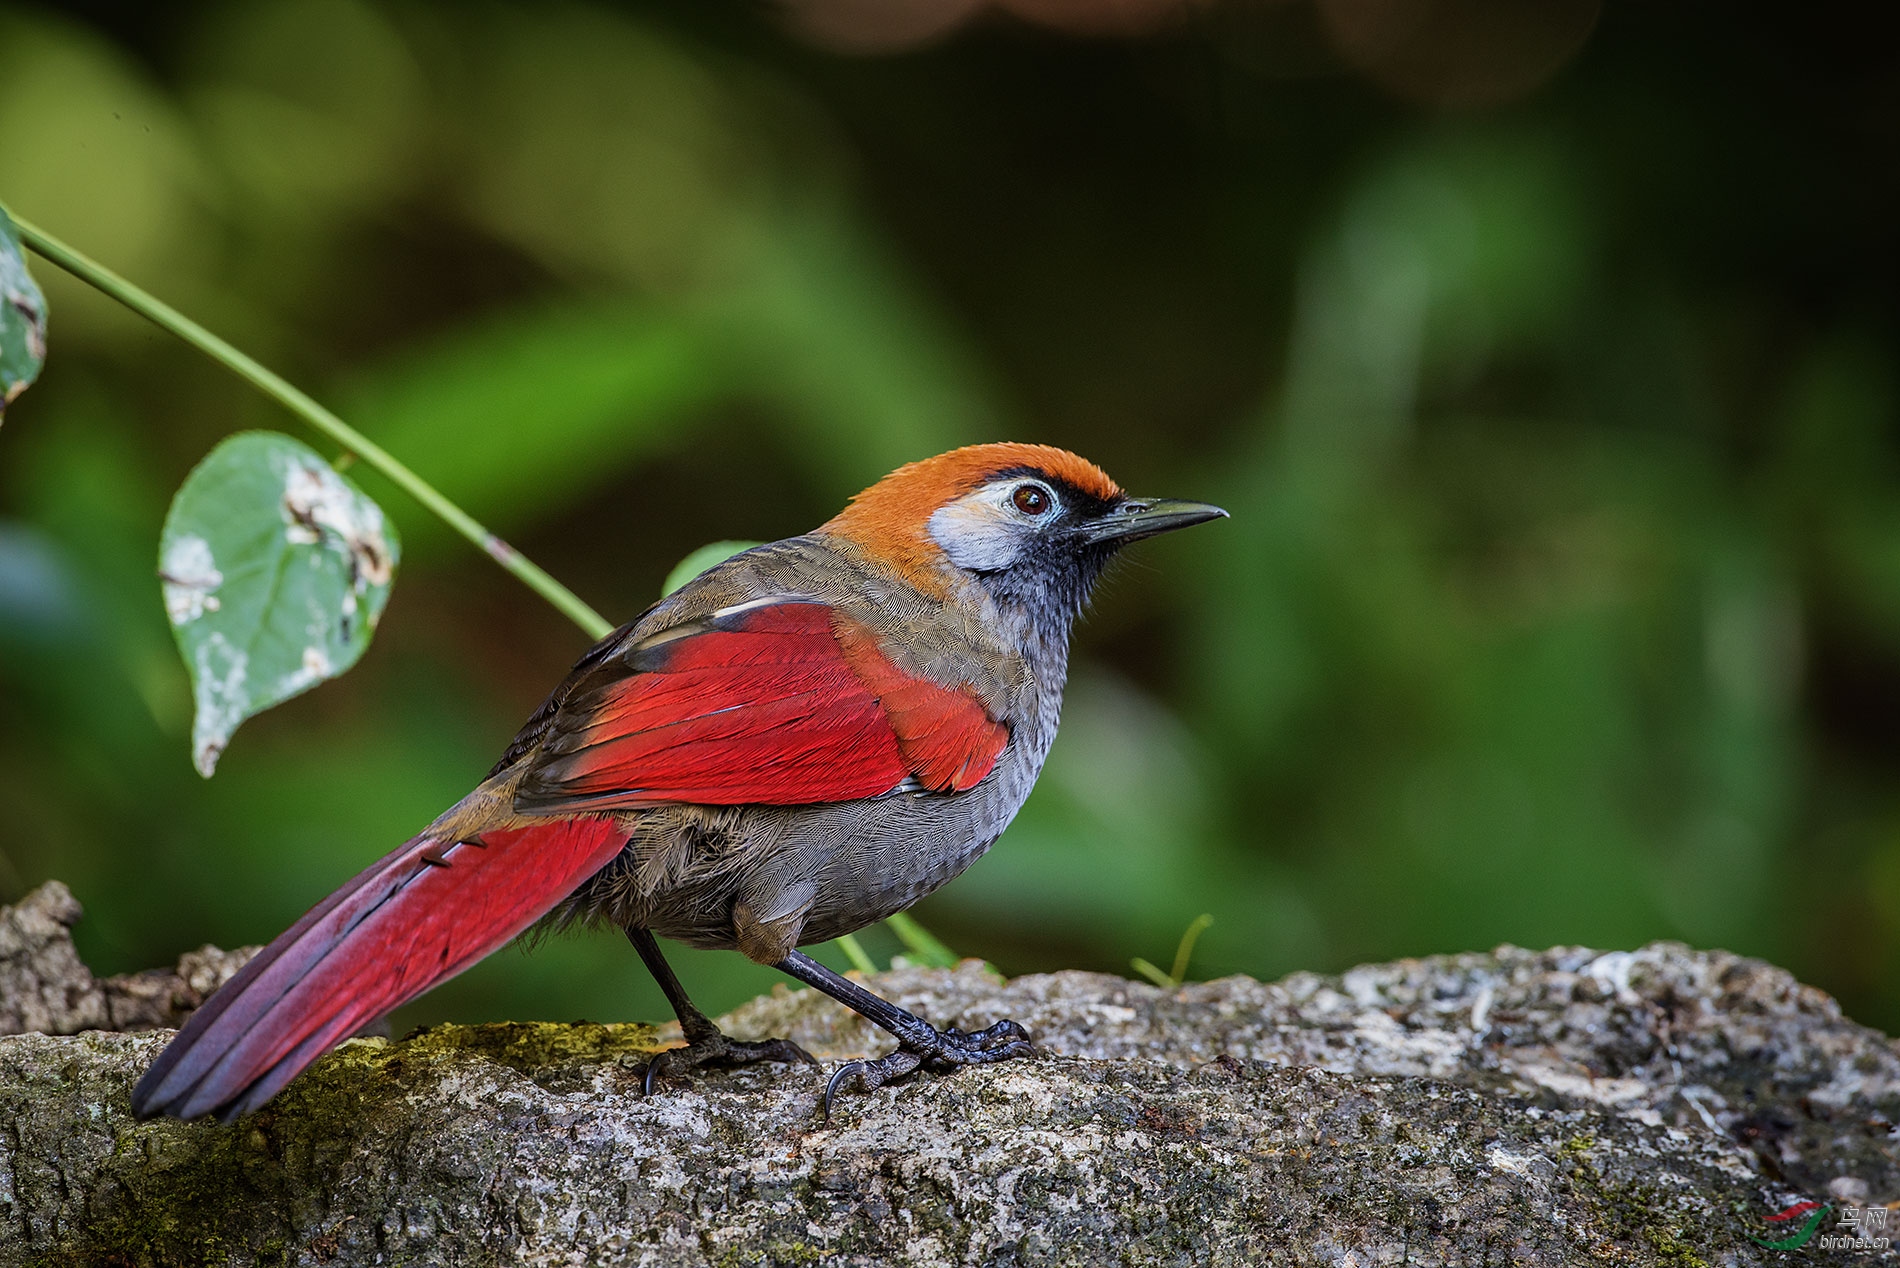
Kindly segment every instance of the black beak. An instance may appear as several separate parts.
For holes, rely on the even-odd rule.
[[[1229,517],[1226,511],[1210,504],[1172,499],[1129,499],[1117,505],[1083,530],[1089,542],[1119,545],[1215,519]]]

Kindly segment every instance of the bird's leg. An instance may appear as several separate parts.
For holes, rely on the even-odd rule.
[[[1029,1055],[1032,1051],[1030,1034],[1018,1023],[1006,1019],[974,1034],[955,1029],[940,1030],[829,969],[795,949],[774,967],[834,998],[899,1039],[899,1048],[883,1058],[850,1061],[839,1068],[827,1084],[823,1106],[827,1118],[835,1092],[854,1076],[865,1090],[874,1089],[923,1067],[943,1072],[967,1065],[986,1064]]]
[[[673,1077],[703,1065],[742,1065],[760,1061],[799,1062],[816,1065],[817,1061],[800,1046],[788,1040],[740,1041],[729,1038],[693,1004],[662,954],[653,933],[642,927],[627,927],[627,935],[667,997],[680,1022],[688,1046],[659,1053],[647,1064],[643,1082],[644,1094],[651,1095],[662,1077]]]

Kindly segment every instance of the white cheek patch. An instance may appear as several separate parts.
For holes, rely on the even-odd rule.
[[[956,566],[972,572],[998,571],[1013,566],[1019,558],[1022,545],[1022,530],[998,507],[972,496],[949,504],[934,512],[927,524],[929,534]]]

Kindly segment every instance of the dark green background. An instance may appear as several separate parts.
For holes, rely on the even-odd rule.
[[[521,7],[273,0],[222,5],[0,9],[0,199],[199,317],[319,394],[618,620],[639,611],[673,563],[703,541],[801,532],[897,462],[979,438],[1050,440],[1094,457],[1133,490],[1222,501],[1233,520],[1140,547],[1104,587],[1084,629],[1064,732],[1032,804],[988,859],[917,912],[945,940],[1010,972],[1167,959],[1183,926],[1212,911],[1194,975],[1265,974],[1511,942],[1628,947],[1659,936],[1773,957],[1891,1030],[1900,1014],[1900,471],[1894,389],[1900,36],[1871,6],[1613,5],[1485,3],[1226,3],[1138,35],[1082,36],[992,14],[923,49],[847,56],[793,35],[766,5]],[[53,310],[51,361],[0,429],[0,899],[57,875],[89,906],[81,946],[102,972],[164,963],[194,944],[261,941],[466,790],[584,645],[575,629],[358,466],[409,547],[378,641],[353,673],[245,726],[208,784],[189,766],[189,698],[152,575],[164,505],[195,460],[236,427],[296,427],[221,371],[39,265]],[[650,1018],[664,1005],[626,947],[600,935],[493,958],[408,1016]],[[686,981],[722,1008],[772,980],[734,956],[682,955]]]

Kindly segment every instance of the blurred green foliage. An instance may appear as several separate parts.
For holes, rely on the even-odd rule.
[[[857,60],[807,48],[751,10],[686,4],[536,7],[270,0],[92,20],[0,7],[0,198],[300,381],[618,620],[636,614],[683,555],[709,541],[802,532],[898,462],[980,438],[1048,439],[1095,457],[1134,490],[1221,501],[1232,521],[1140,547],[1105,586],[1081,641],[1062,735],[1031,804],[992,854],[918,912],[949,944],[1012,972],[1165,957],[1197,913],[1212,913],[1195,973],[1277,972],[1510,942],[1624,946],[1664,936],[1770,956],[1836,993],[1863,1019],[1900,1029],[1900,458],[1895,436],[1892,40],[1876,16],[1684,6],[1612,9],[1554,79],[1482,110],[1411,107],[1345,67],[1305,4],[1219,6],[1188,25],[1125,40],[1068,38],[995,19],[923,50]],[[55,313],[52,357],[0,436],[0,899],[58,875],[89,905],[81,944],[102,971],[150,966],[202,941],[260,942],[464,791],[582,648],[574,629],[361,467],[351,472],[399,523],[410,558],[376,642],[353,673],[254,720],[208,784],[190,769],[190,698],[152,572],[166,501],[198,457],[240,426],[291,427],[234,381],[47,268],[38,271]],[[494,959],[415,1006],[412,1017],[656,1017],[665,1005],[624,945],[586,937]],[[772,982],[738,956],[682,954],[681,976],[719,1008]]]

